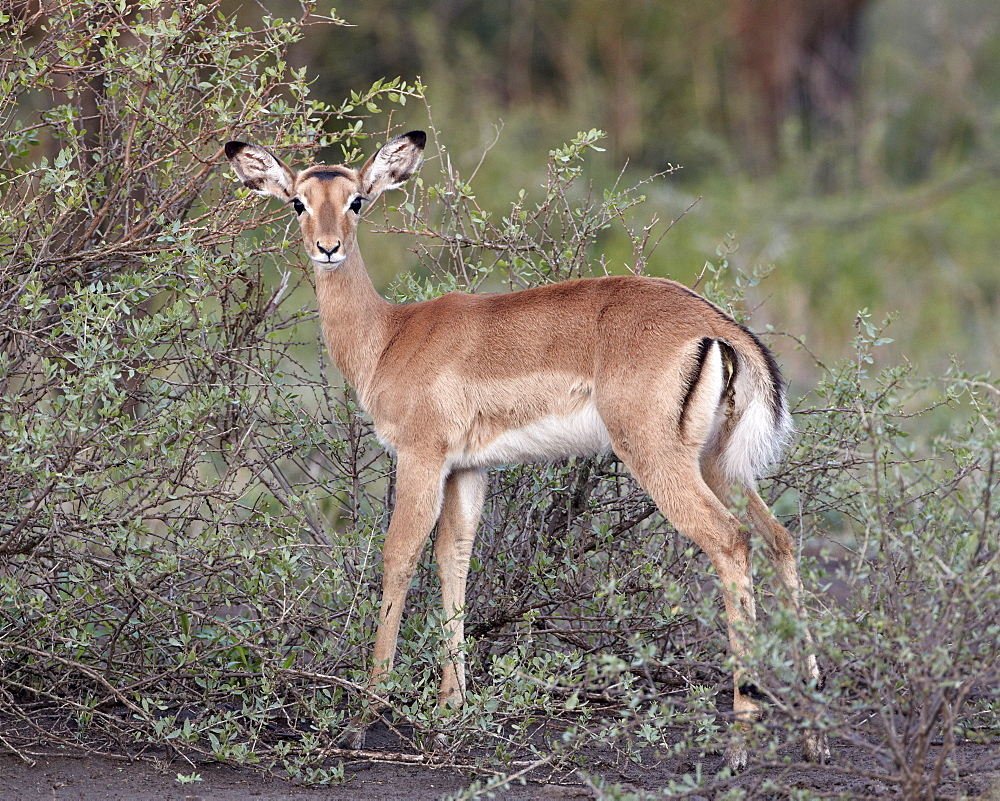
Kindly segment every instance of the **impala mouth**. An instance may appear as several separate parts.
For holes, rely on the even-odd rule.
[[[346,259],[346,255],[342,253],[326,254],[325,253],[318,256],[309,256],[317,268],[325,270],[334,270],[342,264]]]

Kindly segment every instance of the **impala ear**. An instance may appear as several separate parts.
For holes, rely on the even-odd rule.
[[[294,196],[293,190],[295,177],[294,173],[281,162],[278,158],[262,147],[237,141],[230,141],[225,146],[225,153],[237,175],[246,187],[260,195],[275,197],[285,202],[291,201]]]
[[[359,171],[363,190],[369,199],[373,199],[383,192],[392,189],[398,188],[417,171],[422,159],[422,153],[426,143],[426,134],[419,130],[410,132],[395,138],[380,148]]]

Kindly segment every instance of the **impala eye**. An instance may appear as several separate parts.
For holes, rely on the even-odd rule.
[[[297,197],[294,197],[291,202],[296,214],[299,215],[303,214],[305,212],[306,208],[303,202]]]
[[[354,198],[350,204],[349,208],[354,214],[359,214],[363,203],[363,198],[359,196]]]

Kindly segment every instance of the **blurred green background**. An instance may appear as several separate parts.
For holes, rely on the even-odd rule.
[[[718,263],[718,248],[736,270],[773,267],[773,275],[747,294],[752,326],[790,334],[772,340],[799,391],[813,383],[815,359],[794,341],[800,339],[826,364],[848,353],[857,312],[867,307],[876,321],[898,312],[883,359],[913,361],[920,372],[938,373],[956,356],[970,371],[996,372],[1000,278],[995,262],[1000,214],[1000,17],[995,0],[704,0],[695,4],[652,0],[509,0],[481,4],[464,0],[368,0],[336,7],[351,27],[319,27],[292,51],[293,66],[306,68],[318,96],[334,102],[384,76],[425,82],[434,123],[454,165],[467,177],[476,169],[475,191],[482,206],[502,212],[523,188],[530,194],[543,182],[548,151],[591,127],[607,131],[606,152],[591,159],[589,179],[598,193],[620,179],[626,185],[677,164],[683,169],[649,184],[643,214],[660,217],[660,229],[696,204],[667,234],[651,259],[652,270],[692,285],[708,259]],[[365,251],[381,285],[417,263],[393,237],[366,236]],[[612,236],[602,244],[611,270],[626,270],[632,253],[627,240]],[[406,129],[428,125],[426,110],[413,102],[383,122]],[[294,15],[298,4],[267,3],[274,13]]]

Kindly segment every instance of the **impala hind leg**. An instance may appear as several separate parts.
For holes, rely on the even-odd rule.
[[[439,704],[458,706],[463,703],[465,695],[464,626],[467,578],[473,545],[485,494],[487,476],[484,470],[462,470],[451,474],[445,483],[443,503],[435,543],[435,553],[442,590],[443,610],[448,652],[443,668],[439,692]]]
[[[751,634],[756,618],[756,613],[751,574],[749,535],[704,480],[697,466],[697,455],[693,453],[678,457],[669,466],[662,460],[623,459],[669,521],[704,551],[719,574],[727,620],[730,646],[739,663],[747,653],[746,637]],[[737,728],[742,735],[739,741],[731,743],[726,752],[726,762],[733,771],[744,770],[748,761],[746,746],[743,738],[760,712],[752,686],[744,683],[742,668],[738,667],[734,676],[733,707]]]
[[[753,531],[764,541],[767,554],[774,567],[783,590],[782,604],[790,605],[797,615],[804,619],[805,613],[800,604],[801,583],[793,540],[786,528],[778,521],[754,487],[741,484],[741,489],[746,500],[746,513]],[[716,461],[710,457],[703,462],[703,474],[710,487],[723,503],[730,503],[732,495],[733,483],[725,479]],[[823,763],[829,759],[830,754],[824,735],[816,732],[806,732],[803,736],[803,754],[808,761]],[[804,638],[810,651],[806,656],[806,667],[810,678],[818,684],[822,680],[815,655],[812,651],[812,636],[807,627]]]
[[[396,478],[396,500],[383,546],[383,586],[379,620],[373,652],[369,689],[378,694],[382,680],[392,669],[406,596],[422,550],[440,513],[443,489],[443,466],[401,455],[397,463]],[[353,720],[343,739],[344,746],[351,748],[362,748],[367,728],[380,710],[373,708]]]
[[[801,605],[801,582],[793,541],[788,531],[774,516],[754,488],[743,488],[747,499],[747,513],[754,531],[764,540],[769,558],[774,565],[787,597],[784,602],[791,605],[796,614],[804,620],[805,612]],[[820,732],[808,731],[803,734],[803,753],[806,759],[813,762],[826,763],[830,758],[830,751],[824,735]],[[806,656],[806,667],[810,678],[819,685],[823,682],[812,646],[813,642],[811,633],[807,625],[805,639],[809,651]]]

